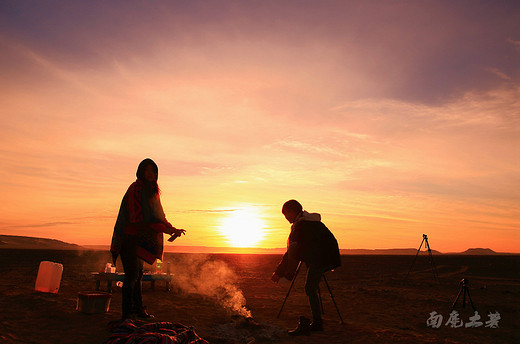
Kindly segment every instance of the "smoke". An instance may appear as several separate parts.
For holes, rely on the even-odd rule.
[[[170,264],[170,271],[174,274],[173,283],[182,291],[188,293],[196,294],[213,299],[219,304],[234,314],[246,317],[252,317],[251,313],[246,307],[246,300],[241,290],[237,285],[238,281],[237,277],[233,270],[223,261],[211,259],[204,255],[191,255],[181,256]]]

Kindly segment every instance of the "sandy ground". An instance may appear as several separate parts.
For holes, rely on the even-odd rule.
[[[440,281],[435,281],[431,267],[423,255],[413,265],[411,275],[406,279],[414,256],[343,256],[343,267],[326,275],[344,322],[340,324],[338,315],[324,282],[321,286],[326,331],[306,337],[289,337],[284,331],[295,326],[300,315],[311,316],[303,289],[305,269],[301,270],[279,320],[277,316],[290,284],[273,284],[269,278],[280,257],[268,255],[203,255],[170,253],[165,255],[165,263],[175,275],[173,289],[168,293],[160,281],[152,291],[149,283],[144,284],[143,300],[157,320],[193,326],[198,335],[212,343],[276,342],[281,343],[512,343],[520,341],[520,256],[438,256],[434,258]],[[76,310],[77,292],[92,290],[96,287],[91,272],[98,271],[110,260],[106,251],[0,250],[0,343],[102,343],[110,337],[107,324],[121,317],[121,289],[114,287],[109,313],[85,315]],[[484,325],[478,328],[454,327],[446,325],[462,279],[466,277],[471,297]],[[42,259],[62,263],[64,267],[59,294],[50,294],[33,291],[39,264]],[[244,329],[236,315],[241,309],[239,304],[245,304],[253,317],[261,326]],[[462,308],[462,296],[455,308],[466,324],[474,313],[468,299]],[[433,311],[444,316],[440,328],[427,327],[427,321]],[[490,313],[499,314],[498,328],[485,327]]]

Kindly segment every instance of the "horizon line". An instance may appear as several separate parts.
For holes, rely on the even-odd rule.
[[[279,247],[275,248],[253,247],[212,246],[192,245],[164,245],[164,252],[173,253],[248,253],[252,254],[271,253],[284,253],[287,248]],[[11,247],[2,247],[2,244],[9,246],[8,243],[0,241],[0,248],[10,249],[39,248],[45,249],[40,243],[39,247],[32,247],[29,240],[47,240],[56,244],[55,249],[63,249],[63,246],[68,246],[72,249],[78,249],[109,250],[110,245],[106,244],[82,245],[64,242],[58,239],[34,237],[5,234],[0,234],[0,237],[11,237],[23,239],[28,239],[30,243],[18,243]],[[412,247],[406,248],[340,248],[340,254],[381,254],[387,252],[394,255],[403,254],[409,255],[417,252],[426,253],[427,249],[420,250]],[[477,247],[475,248],[468,248],[462,251],[454,251],[444,252],[436,250],[431,250],[431,252],[439,254],[462,254],[474,251],[481,251],[480,254],[484,254],[493,255],[493,254],[516,255],[520,254],[520,252],[501,252],[488,248]]]

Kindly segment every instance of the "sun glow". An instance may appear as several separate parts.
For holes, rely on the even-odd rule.
[[[256,247],[263,238],[264,236],[265,225],[263,221],[255,210],[247,208],[236,210],[223,219],[220,228],[220,232],[226,237],[229,242],[230,246],[237,247]]]

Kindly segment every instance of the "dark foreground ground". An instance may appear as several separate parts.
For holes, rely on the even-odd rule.
[[[212,343],[278,342],[283,343],[520,343],[520,256],[435,256],[435,264],[439,277],[437,282],[426,256],[419,256],[408,278],[407,275],[415,256],[342,256],[343,267],[326,275],[344,322],[340,324],[338,315],[324,282],[321,286],[326,331],[307,337],[291,338],[284,333],[285,329],[294,327],[300,315],[311,315],[303,289],[305,269],[301,270],[279,320],[277,316],[290,284],[273,284],[269,278],[280,257],[272,255],[207,255],[170,253],[165,255],[165,263],[175,275],[172,291],[166,292],[163,284],[158,283],[153,291],[148,283],[144,284],[143,300],[157,320],[193,326],[198,334]],[[121,317],[121,288],[114,288],[109,313],[87,315],[76,310],[77,292],[94,290],[95,284],[90,272],[99,271],[110,259],[107,251],[0,250],[0,343],[103,343],[110,335],[106,324]],[[42,259],[62,263],[64,269],[59,294],[47,294],[33,291],[39,264]],[[459,281],[466,277],[472,300],[481,318],[482,326],[475,328],[465,326],[475,314],[468,299],[463,309],[461,297],[455,308],[464,324],[456,329],[447,324],[453,303],[460,289]],[[245,304],[253,317],[264,328],[263,332],[238,326],[237,310],[240,304]],[[443,321],[438,329],[426,325],[432,311],[443,316]],[[485,327],[490,317],[499,313],[498,328]]]

